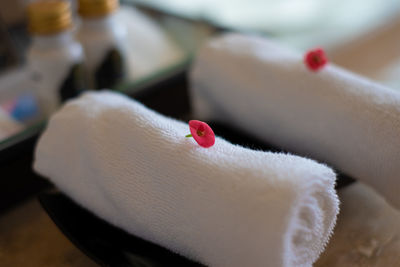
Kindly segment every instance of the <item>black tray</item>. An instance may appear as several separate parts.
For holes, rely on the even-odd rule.
[[[39,201],[54,222],[68,239],[83,252],[101,266],[114,266],[118,267],[135,266],[148,267],[171,266],[185,266],[190,267],[203,266],[197,263],[176,254],[162,247],[134,236],[130,235],[100,219],[76,204],[66,196],[60,193],[43,193],[39,195]]]

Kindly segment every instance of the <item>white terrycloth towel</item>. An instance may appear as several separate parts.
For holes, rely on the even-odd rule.
[[[210,40],[200,51],[195,62],[191,77],[192,101],[196,115],[200,118],[223,120],[261,139],[288,150],[326,162],[346,173],[370,185],[383,195],[395,206],[400,207],[400,94],[397,92],[330,64],[317,73],[309,71],[304,64],[302,55],[264,38],[260,37],[235,34],[227,34]]]
[[[290,155],[256,151],[231,144],[219,137],[212,148],[202,148],[191,138],[184,138],[190,132],[187,124],[158,114],[124,96],[109,92],[87,93],[79,99],[68,103],[51,119],[37,146],[34,168],[76,201],[107,221],[135,235],[159,244],[187,257],[211,266],[310,266],[318,257],[328,240],[335,222],[338,211],[338,200],[334,189],[335,175],[331,169],[312,160]]]

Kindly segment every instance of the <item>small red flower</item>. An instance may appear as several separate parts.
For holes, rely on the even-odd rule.
[[[316,49],[308,51],[305,55],[304,59],[304,63],[305,63],[309,70],[316,72],[320,70],[322,68],[327,64],[328,60],[323,49],[321,48],[316,48]]]
[[[209,125],[201,121],[195,120],[190,120],[189,122],[189,126],[191,134],[186,135],[186,137],[193,137],[198,144],[203,147],[207,148],[213,146],[215,142],[215,135],[213,131]]]

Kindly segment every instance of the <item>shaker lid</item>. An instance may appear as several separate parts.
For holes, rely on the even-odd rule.
[[[60,0],[41,0],[30,3],[28,6],[27,13],[28,11],[28,23],[29,31],[34,34],[45,35],[57,33],[61,32],[72,27],[72,17],[71,10],[69,2]]]
[[[79,0],[78,3],[79,4],[78,13],[83,17],[98,17],[106,15],[111,13],[118,9],[119,5],[119,1],[117,0]]]

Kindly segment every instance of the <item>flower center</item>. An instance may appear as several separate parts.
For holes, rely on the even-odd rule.
[[[197,131],[197,135],[201,137],[202,136],[204,136],[204,131],[198,130]]]
[[[316,63],[320,63],[321,62],[321,58],[317,55],[314,55],[313,57],[313,61]]]

